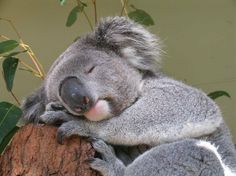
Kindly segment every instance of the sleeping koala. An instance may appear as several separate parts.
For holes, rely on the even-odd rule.
[[[189,176],[222,175],[232,176],[236,174],[236,153],[228,129],[223,121],[221,113],[217,105],[201,91],[170,78],[160,72],[160,48],[159,39],[138,24],[124,17],[104,18],[97,26],[93,32],[75,42],[57,59],[50,69],[42,86],[24,101],[22,107],[24,111],[24,119],[29,122],[43,122],[47,124],[62,124],[58,129],[57,140],[61,143],[66,136],[77,135],[96,138],[93,142],[94,148],[102,155],[102,159],[95,158],[90,161],[91,167],[106,176],[148,176],[185,175]],[[142,151],[136,152],[139,145],[148,147]],[[110,144],[115,148],[115,152],[106,143]]]

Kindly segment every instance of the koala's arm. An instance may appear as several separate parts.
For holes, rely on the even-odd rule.
[[[168,78],[162,78],[154,80],[151,79],[146,81],[144,85],[144,90],[143,95],[140,99],[118,116],[110,119],[98,122],[80,121],[62,125],[61,131],[69,130],[72,133],[76,133],[80,135],[96,137],[100,138],[112,144],[134,145],[141,144],[155,145],[168,142],[175,141],[181,139],[198,137],[212,133],[217,129],[222,122],[222,117],[219,109],[216,104],[201,91],[181,83]],[[73,128],[78,130],[72,130]]]

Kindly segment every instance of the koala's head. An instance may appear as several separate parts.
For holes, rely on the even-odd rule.
[[[120,114],[126,108],[133,104],[140,94],[143,77],[146,72],[156,74],[159,70],[159,60],[160,49],[158,41],[155,36],[150,33],[140,25],[124,17],[115,17],[113,18],[105,18],[99,23],[93,32],[78,40],[69,47],[55,62],[51,68],[45,81],[45,88],[48,101],[61,101],[62,103],[69,112],[77,116],[83,116],[92,121],[97,121]]]

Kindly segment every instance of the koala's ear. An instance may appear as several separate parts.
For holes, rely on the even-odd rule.
[[[98,46],[102,47],[106,47],[112,50],[129,61],[132,65],[140,70],[146,71],[150,71],[154,73],[159,71],[160,63],[160,55],[161,51],[160,42],[158,38],[152,34],[142,26],[129,19],[125,17],[109,17],[103,19],[97,26],[94,32],[94,36]]]

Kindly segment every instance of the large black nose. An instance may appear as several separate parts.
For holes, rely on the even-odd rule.
[[[69,106],[71,110],[78,113],[82,113],[87,111],[90,107],[91,103],[91,99],[85,87],[78,78],[74,77],[68,77],[61,83],[59,93],[62,100]]]

